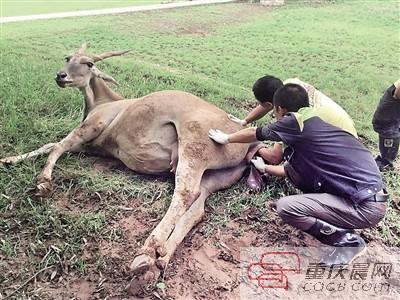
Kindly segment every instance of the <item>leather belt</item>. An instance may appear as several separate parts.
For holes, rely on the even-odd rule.
[[[385,202],[389,199],[389,195],[386,190],[382,189],[373,196],[370,198],[366,200],[370,201],[381,202]]]

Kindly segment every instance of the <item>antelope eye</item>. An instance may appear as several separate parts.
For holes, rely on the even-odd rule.
[[[89,68],[93,67],[94,64],[92,62],[88,62],[86,63]]]
[[[68,62],[69,62],[71,58],[72,57],[68,56],[66,58],[65,56],[65,61]]]

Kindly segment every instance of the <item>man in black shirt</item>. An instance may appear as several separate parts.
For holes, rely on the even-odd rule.
[[[367,247],[359,234],[355,233],[354,229],[371,227],[375,225],[385,216],[387,195],[383,191],[382,178],[372,155],[352,134],[340,128],[323,121],[318,115],[318,110],[308,107],[308,98],[307,93],[301,86],[294,84],[287,84],[278,89],[274,96],[274,110],[277,122],[258,128],[248,128],[229,135],[213,128],[209,132],[209,137],[219,144],[251,142],[259,140],[266,140],[284,142],[284,151],[281,158],[285,160],[285,165],[266,165],[260,157],[251,161],[260,172],[267,173],[277,176],[287,176],[294,186],[301,190],[305,194],[283,197],[277,201],[277,212],[284,221],[310,234],[323,243],[338,247],[331,255],[323,259],[322,263],[329,265],[342,264],[348,264]]]

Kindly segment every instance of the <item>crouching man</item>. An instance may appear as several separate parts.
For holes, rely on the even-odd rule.
[[[284,143],[282,158],[285,162],[283,166],[277,165],[267,165],[260,157],[251,160],[259,171],[277,176],[287,176],[294,186],[301,190],[305,194],[283,197],[277,201],[277,211],[280,217],[287,223],[311,235],[323,243],[337,248],[320,262],[327,265],[348,264],[366,248],[365,240],[353,230],[372,227],[377,224],[385,215],[388,195],[383,191],[383,185],[381,175],[372,155],[352,134],[323,121],[318,115],[318,111],[314,108],[309,107],[308,95],[304,88],[296,84],[287,84],[278,89],[273,98],[274,110],[277,121],[264,127],[244,129],[230,135],[214,129],[209,130],[209,137],[219,144],[238,143],[269,140]]]

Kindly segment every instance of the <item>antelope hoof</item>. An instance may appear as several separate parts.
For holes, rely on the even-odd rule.
[[[2,158],[4,159],[0,159],[0,166],[4,166],[12,164],[12,160],[8,158]]]
[[[156,265],[153,259],[144,257],[142,257],[147,255],[141,255],[135,259],[131,266],[135,264],[135,260],[139,264],[136,266],[136,270],[134,271],[134,275],[130,282],[126,287],[126,291],[131,295],[140,296],[144,294],[148,291],[150,287],[156,283],[161,273],[161,271]],[[149,262],[151,259],[153,263],[149,264]]]
[[[161,270],[165,270],[167,265],[168,264],[166,260],[162,258],[158,258],[160,259],[157,259],[156,263],[157,267]]]
[[[38,180],[38,183],[36,187],[36,191],[35,195],[41,197],[46,197],[51,195],[53,191],[51,182],[50,181],[45,179],[40,179],[42,180]]]
[[[158,255],[162,257],[164,257],[167,253],[165,246],[158,246],[156,250]]]
[[[149,270],[151,266],[155,264],[155,259],[154,259],[147,254],[142,254],[134,258],[134,260],[130,266],[130,268],[131,272],[135,275],[139,275],[144,273]]]

